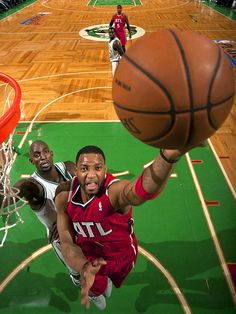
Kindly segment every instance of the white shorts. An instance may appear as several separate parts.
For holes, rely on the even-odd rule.
[[[113,76],[114,76],[117,66],[118,68],[119,61],[115,61],[111,62],[112,64],[112,72]]]
[[[69,271],[69,273],[75,276],[78,276],[79,274],[79,273],[71,268],[66,262],[62,254],[61,249],[60,241],[59,240],[55,240],[51,242],[51,244],[53,248],[55,253],[60,261],[66,266]]]

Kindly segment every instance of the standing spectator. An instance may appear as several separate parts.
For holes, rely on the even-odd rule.
[[[129,36],[131,39],[131,31],[129,23],[128,18],[123,12],[122,14],[122,7],[121,5],[117,5],[117,13],[114,14],[109,25],[111,28],[114,22],[115,33],[117,38],[119,38],[120,41],[124,52],[126,51],[125,47],[126,43],[126,34],[125,25],[127,25],[127,28],[129,32]]]

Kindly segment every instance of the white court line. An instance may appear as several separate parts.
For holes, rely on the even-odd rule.
[[[191,314],[191,311],[189,306],[185,298],[174,279],[172,276],[164,266],[151,254],[147,251],[141,247],[139,245],[138,250],[145,258],[146,258],[156,266],[163,274],[168,281],[170,285],[177,297],[183,309],[185,314]],[[39,249],[33,253],[27,258],[20,263],[0,284],[0,293],[4,292],[3,291],[10,282],[15,278],[18,273],[22,270],[32,261],[52,248],[50,243],[47,245]]]
[[[94,8],[97,2],[97,0],[95,0],[95,2],[94,2],[93,6]]]
[[[1,21],[5,20],[5,19],[9,18],[18,13],[27,8],[32,6],[33,5],[39,1],[35,1],[35,2],[21,9],[20,9],[13,13],[0,20]],[[18,32],[17,34],[19,34]]]
[[[191,314],[191,311],[189,306],[185,298],[177,284],[172,276],[164,266],[158,261],[156,257],[155,257],[147,251],[142,248],[143,247],[138,246],[138,251],[145,257],[155,265],[163,274],[169,283],[175,294],[179,300],[182,307],[184,311],[184,313],[189,314]]]
[[[57,123],[55,124],[64,123],[108,123],[113,122],[120,123],[120,120],[118,119],[116,120],[62,120],[58,121],[48,120],[37,120],[36,123],[43,123],[41,124],[50,123]],[[27,120],[25,121],[19,121],[18,124],[31,123],[32,120]]]
[[[233,185],[232,185],[230,180],[220,160],[215,150],[213,145],[210,140],[211,139],[208,139],[208,143],[213,153],[220,168],[231,191],[234,198],[235,200],[236,198],[236,191],[234,189]]]
[[[39,110],[32,120],[27,128],[25,133],[20,142],[18,146],[19,148],[23,148],[22,147],[28,135],[32,130],[33,125],[37,117],[49,106],[58,100],[71,95],[85,91],[99,89],[111,89],[111,87],[107,87],[106,86],[102,87],[93,87],[84,89],[80,89],[72,92],[70,93],[68,93],[56,98],[47,104]]]
[[[225,260],[224,255],[222,250],[215,230],[208,209],[206,205],[200,185],[189,155],[187,152],[185,156],[186,157],[187,163],[189,167],[193,180],[199,199],[201,203],[202,209],[205,216],[206,220],[211,236],[214,245],[216,250],[217,255],[219,259],[221,267],[223,272],[230,291],[232,296],[233,301],[236,307],[236,291],[229,271]]]
[[[49,244],[39,249],[33,253],[28,258],[23,261],[0,283],[0,293],[2,293],[2,292],[5,288],[14,278],[19,272],[23,269],[33,260],[50,249],[51,249],[51,244]]]
[[[202,2],[201,3],[202,5],[207,7],[207,8],[212,10],[212,11],[216,12],[229,20],[235,23],[236,21],[225,15],[212,7],[209,6]],[[234,31],[235,33],[235,30]]]
[[[151,8],[149,9],[147,8],[142,4],[144,8],[145,12],[153,11],[158,12],[164,10],[179,8],[179,7],[184,6],[190,3],[190,1],[186,1],[184,2],[176,5],[160,8]],[[73,11],[73,13],[76,9],[61,8],[57,8],[49,5],[44,5],[49,1],[44,1],[40,3],[42,4],[41,5],[47,8],[62,11]],[[131,10],[136,8],[134,5],[133,7],[127,8],[126,7],[126,11],[131,11]],[[104,10],[103,13],[111,13],[112,8],[111,10],[107,11]],[[81,10],[80,12],[84,13],[88,13],[89,12],[85,10],[83,11]]]
[[[25,79],[17,80],[18,84],[19,83],[25,82],[32,81],[40,79],[46,79],[58,77],[65,76],[69,76],[85,74],[98,74],[111,73],[111,71],[82,71],[80,72],[76,72],[60,74],[55,74],[42,76],[29,78]],[[7,84],[5,83],[1,83],[0,81],[0,86],[5,85]],[[31,33],[32,35],[32,32]]]

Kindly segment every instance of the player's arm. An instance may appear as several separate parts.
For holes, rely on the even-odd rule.
[[[79,272],[81,272],[82,268],[88,261],[84,255],[81,249],[75,242],[75,237],[73,228],[71,220],[69,218],[67,210],[67,205],[70,187],[70,182],[66,182],[58,186],[56,191],[55,198],[55,204],[57,211],[57,227],[61,244],[62,253],[65,259],[69,266]]]
[[[109,24],[109,27],[113,27],[112,26],[114,22],[114,15],[113,15],[111,20]]]
[[[68,171],[72,176],[73,178],[76,174],[76,166],[74,162],[70,161],[65,161],[64,163],[66,167],[66,168]]]
[[[90,288],[91,288],[94,282],[96,273],[100,270],[101,266],[105,265],[106,261],[102,258],[97,258],[92,261],[88,261],[81,249],[75,242],[75,237],[73,228],[72,223],[68,215],[67,210],[67,205],[70,187],[70,181],[62,184],[57,188],[56,192],[55,203],[57,210],[57,225],[61,246],[62,253],[66,261],[71,268],[77,271],[81,274],[81,283],[82,287],[81,292],[81,304],[85,304],[88,309],[90,306],[89,299],[88,297]]]
[[[24,180],[19,180],[16,184],[15,182],[14,188],[18,188],[19,192],[18,196],[21,198],[25,198],[29,205],[33,210],[37,210],[41,208],[44,202],[44,192],[42,187],[37,183],[30,180],[28,180],[22,179]],[[0,194],[0,202],[2,205],[3,198],[2,194],[1,196]],[[13,198],[9,200],[12,205],[13,202]],[[16,197],[16,201],[18,200]]]
[[[129,22],[127,15],[125,15],[125,21],[129,34],[129,38],[131,38],[131,30]]]
[[[113,207],[122,213],[126,213],[129,209],[129,205],[139,205],[150,199],[155,198],[163,189],[174,167],[176,162],[186,151],[174,150],[163,150],[162,155],[158,154],[153,163],[143,171],[143,173],[134,181],[119,181],[112,184],[109,190],[109,197]]]
[[[123,56],[124,52],[120,42],[121,41],[117,40],[115,42],[114,40],[113,46],[114,50],[118,51],[119,55],[122,56]]]

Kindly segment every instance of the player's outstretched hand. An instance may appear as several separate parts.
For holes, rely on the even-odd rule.
[[[185,147],[178,149],[173,150],[171,149],[162,149],[162,150],[167,158],[171,160],[177,160],[186,153],[192,149],[198,147],[205,147],[207,145],[207,141],[204,141],[196,145],[189,147]]]
[[[82,288],[81,291],[81,304],[85,305],[88,310],[90,306],[89,297],[89,291],[93,284],[95,279],[95,276],[99,270],[100,270],[101,266],[106,265],[106,261],[102,258],[97,258],[91,262],[87,262],[83,267],[81,274],[81,284]]]

